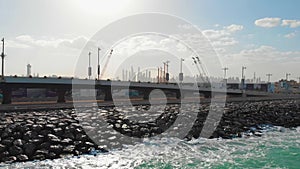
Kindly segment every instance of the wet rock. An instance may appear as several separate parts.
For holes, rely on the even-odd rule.
[[[37,150],[35,153],[35,155],[44,155],[44,156],[50,153],[49,152],[47,149],[39,149],[41,150]]]
[[[55,153],[56,154],[61,154],[63,149],[63,146],[61,145],[51,145],[49,149],[50,151]]]
[[[63,152],[66,153],[72,154],[75,149],[75,146],[74,145],[70,145],[68,146],[63,148]]]
[[[8,163],[11,163],[17,161],[17,157],[13,156],[8,156],[10,157],[4,157],[3,160],[4,161]]]
[[[46,158],[44,154],[37,154],[33,156],[33,159],[41,160],[45,160]]]
[[[19,161],[27,161],[29,159],[27,155],[23,154],[19,155],[17,157],[18,162]]]

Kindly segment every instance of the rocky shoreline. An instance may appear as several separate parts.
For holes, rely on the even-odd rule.
[[[161,134],[173,125],[180,111],[180,105],[175,104],[164,107],[144,105],[131,107],[124,107],[118,108],[114,107],[88,108],[84,108],[78,112],[73,109],[60,110],[36,111],[27,112],[25,111],[0,113],[0,162],[12,162],[51,159],[67,156],[76,156],[82,154],[89,154],[97,152],[106,152],[107,148],[114,147],[121,147],[122,143],[126,143],[126,137],[122,138],[117,137],[123,135],[129,137],[140,138],[149,137]],[[238,137],[242,137],[243,132],[249,135],[261,136],[260,130],[262,130],[266,124],[269,126],[281,126],[289,128],[300,126],[300,109],[299,100],[275,100],[273,101],[241,102],[235,102],[227,103],[221,120],[211,138],[217,138],[221,137],[227,139]],[[191,129],[185,137],[187,139],[198,138],[209,111],[209,104],[202,104],[199,108],[195,107],[198,115]],[[99,124],[96,120],[100,118],[104,119],[107,123],[107,130],[99,132]],[[187,111],[192,111],[193,107],[189,105]],[[140,119],[138,121],[131,119]]]

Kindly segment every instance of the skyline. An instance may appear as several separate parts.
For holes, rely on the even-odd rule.
[[[219,57],[223,67],[228,67],[227,77],[241,77],[241,66],[247,66],[246,78],[252,77],[255,71],[257,76],[267,80],[266,74],[272,73],[272,81],[284,79],[286,73],[291,73],[290,79],[297,80],[299,76],[300,50],[299,41],[300,20],[297,9],[300,4],[297,0],[290,3],[284,1],[278,1],[270,3],[258,1],[232,1],[228,2],[212,1],[190,1],[186,2],[180,1],[165,1],[160,3],[156,1],[97,1],[93,0],[85,1],[58,1],[58,0],[43,2],[31,0],[25,2],[16,0],[8,1],[0,1],[0,20],[2,24],[0,28],[1,36],[6,38],[7,42],[5,64],[6,62],[6,75],[25,74],[27,64],[31,63],[33,72],[43,75],[73,76],[77,59],[88,40],[102,27],[125,16],[147,12],[156,12],[174,15],[184,19],[197,26],[212,44]],[[93,74],[96,77],[96,52],[92,52]],[[137,43],[148,42],[144,39],[137,41],[130,41],[132,47]],[[169,64],[171,69],[180,68],[173,61]],[[117,62],[117,58],[112,57],[111,64]]]

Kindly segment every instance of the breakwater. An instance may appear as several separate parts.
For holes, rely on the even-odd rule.
[[[91,109],[87,108],[82,109],[81,113],[76,113],[74,109],[58,110],[13,112],[1,113],[0,118],[0,158],[1,162],[7,162],[51,159],[58,158],[70,155],[77,155],[90,153],[95,151],[100,152],[107,152],[103,147],[105,143],[100,146],[93,141],[97,138],[97,134],[86,134],[86,127],[93,129],[93,125],[96,125],[94,115],[102,116],[113,130],[128,136],[142,138],[157,135],[163,132],[173,124],[180,110],[180,105],[168,105],[161,110],[161,106],[156,106],[152,111],[150,106],[145,105],[132,108],[125,107],[121,108],[105,107]],[[245,133],[249,135],[261,136],[260,130],[264,128],[262,124],[266,124],[286,127],[288,128],[300,126],[300,108],[298,100],[280,100],[270,101],[244,102],[234,102],[226,104],[225,111],[220,122],[211,138],[228,138],[240,137]],[[187,134],[186,139],[198,138],[209,110],[209,104],[201,104],[197,117],[192,128]],[[133,121],[127,115],[131,110],[146,118],[139,122]],[[111,136],[115,133],[111,133],[107,137],[109,141],[114,143],[119,140]],[[149,115],[148,110],[158,113]],[[105,133],[98,133],[99,136]],[[191,110],[194,107],[190,106]],[[84,123],[81,122],[84,118]]]

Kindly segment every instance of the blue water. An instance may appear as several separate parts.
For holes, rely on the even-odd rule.
[[[262,137],[253,136],[240,138],[236,138],[231,140],[213,139],[196,139],[188,142],[177,139],[167,138],[156,140],[146,140],[142,143],[139,143],[135,145],[127,146],[120,150],[114,150],[105,154],[89,155],[85,155],[78,157],[68,157],[60,159],[10,164],[2,164],[0,168],[90,168],[134,168],[138,169],[145,168],[162,168],[166,169],[179,168],[264,168],[300,168],[300,127],[293,129],[286,129],[279,127],[275,127],[264,132]]]

